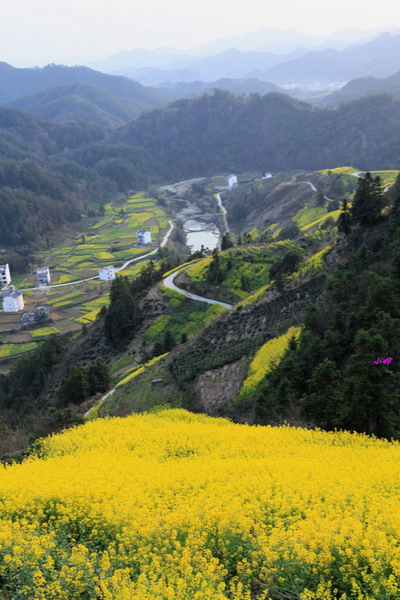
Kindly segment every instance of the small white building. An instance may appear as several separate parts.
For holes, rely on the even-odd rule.
[[[36,270],[37,280],[38,285],[46,285],[50,283],[51,279],[50,272],[48,267],[44,267]]]
[[[6,291],[8,292],[3,293],[3,312],[17,312],[24,309],[24,302],[22,293],[16,290],[12,286]]]
[[[142,245],[150,244],[152,241],[151,234],[150,230],[146,229],[147,230],[138,230],[137,233],[137,244]]]
[[[6,265],[0,265],[0,282],[1,286],[7,286],[11,281],[11,277],[9,268],[9,264],[4,264]]]
[[[115,267],[112,265],[109,266],[106,266],[100,269],[99,272],[99,279],[103,281],[110,281],[116,278]]]
[[[237,186],[238,184],[238,179],[236,175],[232,174],[228,176],[228,186],[229,188],[233,188]]]

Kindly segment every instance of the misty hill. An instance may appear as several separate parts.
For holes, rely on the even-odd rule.
[[[330,48],[342,49],[350,44],[366,42],[376,36],[384,30],[365,31],[357,28],[349,28],[337,31],[327,36],[317,37],[290,29],[282,31],[272,27],[268,27],[250,33],[237,35],[215,40],[186,52],[174,48],[166,47],[150,50],[137,48],[130,51],[122,51],[107,58],[90,63],[88,67],[105,72],[131,76],[134,69],[146,68],[178,70],[195,58],[209,57],[234,48],[243,52],[253,51],[262,52],[267,52],[280,55],[288,54],[300,48],[319,50]]]
[[[365,77],[352,80],[341,89],[325,97],[321,103],[325,106],[336,106],[343,102],[347,102],[369,95],[384,94],[382,93],[392,94],[400,98],[400,70],[399,72],[389,77],[381,79],[373,77]]]
[[[119,98],[107,91],[96,86],[82,83],[76,83],[70,85],[58,86],[37,92],[33,95],[20,97],[10,102],[9,105],[35,114],[44,119],[56,121],[79,121],[94,122],[104,126],[113,125],[120,125],[134,119],[146,108],[146,104],[132,100]]]
[[[327,36],[318,37],[300,32],[293,29],[281,30],[272,27],[268,27],[251,33],[235,35],[230,37],[216,40],[195,49],[191,53],[202,54],[210,54],[223,51],[230,48],[235,48],[245,51],[253,50],[262,51],[267,51],[280,54],[290,53],[300,47],[308,48],[321,46],[325,44],[338,42],[347,45],[374,37],[383,30],[376,31],[375,35],[373,31],[367,31],[356,28],[343,29],[335,32]]]
[[[192,59],[182,62],[179,68],[169,69],[151,68],[125,69],[120,72],[148,85],[156,85],[168,81],[172,82],[200,80],[209,82],[222,78],[243,78],[249,73],[255,71],[261,71],[280,64],[289,60],[304,56],[308,51],[303,48],[298,49],[289,54],[280,55],[269,52],[241,51],[234,48],[213,55],[201,58]]]
[[[305,56],[288,61],[267,69],[261,73],[257,71],[257,75],[265,79],[280,84],[307,84],[316,82],[323,83],[347,81],[361,75],[389,76],[400,69],[400,35],[394,36],[389,33],[383,33],[373,40],[363,44],[351,46],[341,51],[329,49],[318,52],[309,52]]]
[[[199,72],[194,70],[181,68],[177,69],[165,69],[153,67],[144,67],[136,68],[126,67],[120,69],[113,74],[118,75],[122,75],[138,81],[143,85],[148,86],[156,86],[165,82],[190,82],[198,80],[205,79],[203,75]]]
[[[280,55],[269,52],[241,51],[231,48],[222,52],[209,57],[201,58],[188,62],[184,67],[200,72],[205,80],[214,80],[223,77],[236,78],[245,76],[250,72],[254,70],[264,70],[286,61],[302,56],[308,52],[304,49],[298,49],[289,54],[284,55]]]
[[[161,91],[147,88],[125,77],[109,75],[95,71],[86,67],[69,67],[61,65],[48,65],[42,68],[16,68],[6,63],[0,62],[0,102],[4,104],[10,102],[18,97],[34,94],[38,91],[51,88],[57,86],[78,83],[84,83],[97,86],[120,98],[132,100],[154,107],[163,105],[165,101]]]
[[[113,73],[126,67],[132,68],[149,67],[166,67],[177,61],[189,58],[189,54],[174,48],[165,47],[154,50],[149,50],[136,48],[130,51],[121,51],[116,54],[101,60],[95,61],[88,65],[90,68],[108,73]]]
[[[169,94],[173,99],[189,97],[194,94],[198,94],[211,91],[214,89],[223,89],[238,95],[256,93],[263,95],[274,91],[283,93],[283,90],[273,83],[262,81],[256,78],[242,79],[221,78],[221,79],[211,82],[194,81],[189,83],[181,82],[173,84],[165,84],[160,86],[165,94]]]
[[[124,143],[143,147],[168,167],[171,178],[181,178],[222,171],[243,171],[253,169],[280,171],[296,169],[314,170],[354,163],[367,170],[372,165],[377,169],[392,169],[398,167],[398,160],[400,132],[400,101],[389,96],[376,96],[345,104],[335,111],[328,109],[320,109],[278,93],[273,93],[263,96],[235,97],[224,91],[218,90],[212,95],[189,100],[180,100],[160,110],[143,113],[136,121],[115,131],[111,138],[114,143]]]
[[[156,85],[166,82],[195,81],[212,81],[222,78],[239,78],[256,77],[279,84],[300,84],[344,82],[360,75],[386,76],[392,74],[400,69],[400,36],[386,32],[371,38],[372,33],[362,32],[358,30],[344,30],[342,39],[340,33],[334,34],[332,39],[308,36],[291,31],[281,32],[270,28],[242,36],[234,36],[225,40],[219,40],[203,47],[192,51],[196,56],[189,56],[172,52],[168,55],[171,61],[163,53],[139,50],[119,54],[97,64],[108,71],[113,65],[116,74],[130,77],[146,85]],[[356,45],[347,46],[346,39]]]

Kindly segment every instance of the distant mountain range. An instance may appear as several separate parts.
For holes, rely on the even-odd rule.
[[[250,33],[232,36],[214,41],[189,51],[189,53],[198,56],[211,55],[231,48],[235,48],[242,51],[266,51],[278,54],[287,54],[301,47],[306,48],[310,48],[339,47],[343,48],[350,44],[362,43],[370,40],[386,30],[379,27],[371,31],[367,31],[357,28],[350,28],[339,30],[326,36],[315,36],[303,33],[292,29],[280,30],[270,27]]]
[[[59,121],[82,121],[91,122],[107,127],[119,126],[136,118],[143,110],[160,106],[177,99],[211,91],[215,88],[222,88],[236,94],[244,94],[255,93],[264,94],[274,91],[284,91],[274,84],[256,79],[221,79],[209,83],[198,81],[189,83],[169,84],[165,87],[156,88],[146,87],[127,78],[104,74],[85,67],[69,67],[52,65],[41,69],[17,69],[5,63],[0,63],[0,103],[32,113],[46,120]],[[7,102],[3,99],[20,94]],[[67,83],[72,80],[78,80],[74,83]]]
[[[118,72],[144,82],[148,85],[156,85],[164,82],[193,81],[193,74],[197,75],[195,79],[210,82],[220,78],[244,78],[251,72],[257,70],[261,71],[301,57],[307,54],[307,49],[299,49],[287,55],[279,55],[268,52],[242,51],[232,48],[208,57],[193,59],[182,64],[180,69],[167,70],[163,69],[123,69]]]
[[[151,56],[152,64],[139,66],[139,56],[143,55],[138,51],[133,51],[135,60],[134,65],[123,64],[114,72],[135,79],[146,85],[196,81],[210,82],[222,78],[257,78],[271,82],[281,86],[299,86],[343,84],[356,77],[363,76],[389,76],[400,69],[400,35],[393,35],[387,31],[368,41],[341,48],[335,43],[327,42],[311,49],[303,45],[285,54],[280,54],[269,51],[240,50],[232,47],[208,56],[186,58],[173,62],[168,66],[155,63],[155,56]],[[117,56],[113,60],[109,59],[107,64],[117,65]]]
[[[253,75],[281,85],[286,84],[308,84],[314,82],[324,83],[335,82],[346,82],[360,75],[389,76],[400,69],[400,35],[394,36],[389,33],[383,33],[373,40],[364,44],[351,46],[341,51],[329,49],[318,52],[310,52],[299,58],[282,63],[277,66],[261,71],[254,72]]]
[[[144,67],[161,68],[170,70],[186,68],[193,59],[202,58],[219,54],[231,49],[235,49],[245,52],[251,51],[266,52],[281,55],[289,54],[301,48],[320,50],[327,48],[343,49],[350,44],[363,43],[372,39],[385,30],[380,28],[371,31],[367,31],[356,28],[350,28],[337,31],[325,37],[319,37],[306,34],[291,29],[287,30],[280,30],[270,27],[257,31],[216,40],[186,52],[173,48],[161,48],[154,50],[135,49],[118,53],[110,57],[90,63],[88,67],[109,73],[127,74],[124,70]]]

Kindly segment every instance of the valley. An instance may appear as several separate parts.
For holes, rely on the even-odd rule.
[[[374,13],[352,4],[262,5],[251,0],[246,5],[150,3],[42,3],[41,10],[10,1],[0,23],[3,45],[0,70],[0,600],[400,600],[399,466],[400,408],[400,33],[389,0]]]

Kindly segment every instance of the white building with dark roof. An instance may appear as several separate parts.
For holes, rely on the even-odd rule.
[[[36,270],[37,280],[38,285],[46,285],[50,283],[51,279],[50,272],[48,267],[44,267]]]
[[[151,233],[149,229],[145,229],[147,230],[139,230],[135,233],[137,233],[137,244],[142,245],[150,244],[152,242]]]
[[[110,281],[116,278],[115,269],[113,265],[109,265],[104,267],[99,270],[99,279],[103,281]]]
[[[4,264],[6,265],[0,265],[0,285],[3,286],[8,286],[11,281],[11,277],[10,273],[9,264]]]
[[[228,187],[231,188],[236,187],[238,184],[238,179],[236,175],[232,174],[228,176]]]
[[[3,312],[18,312],[24,308],[24,301],[22,293],[18,291],[12,286],[6,291],[2,293],[3,307]]]

